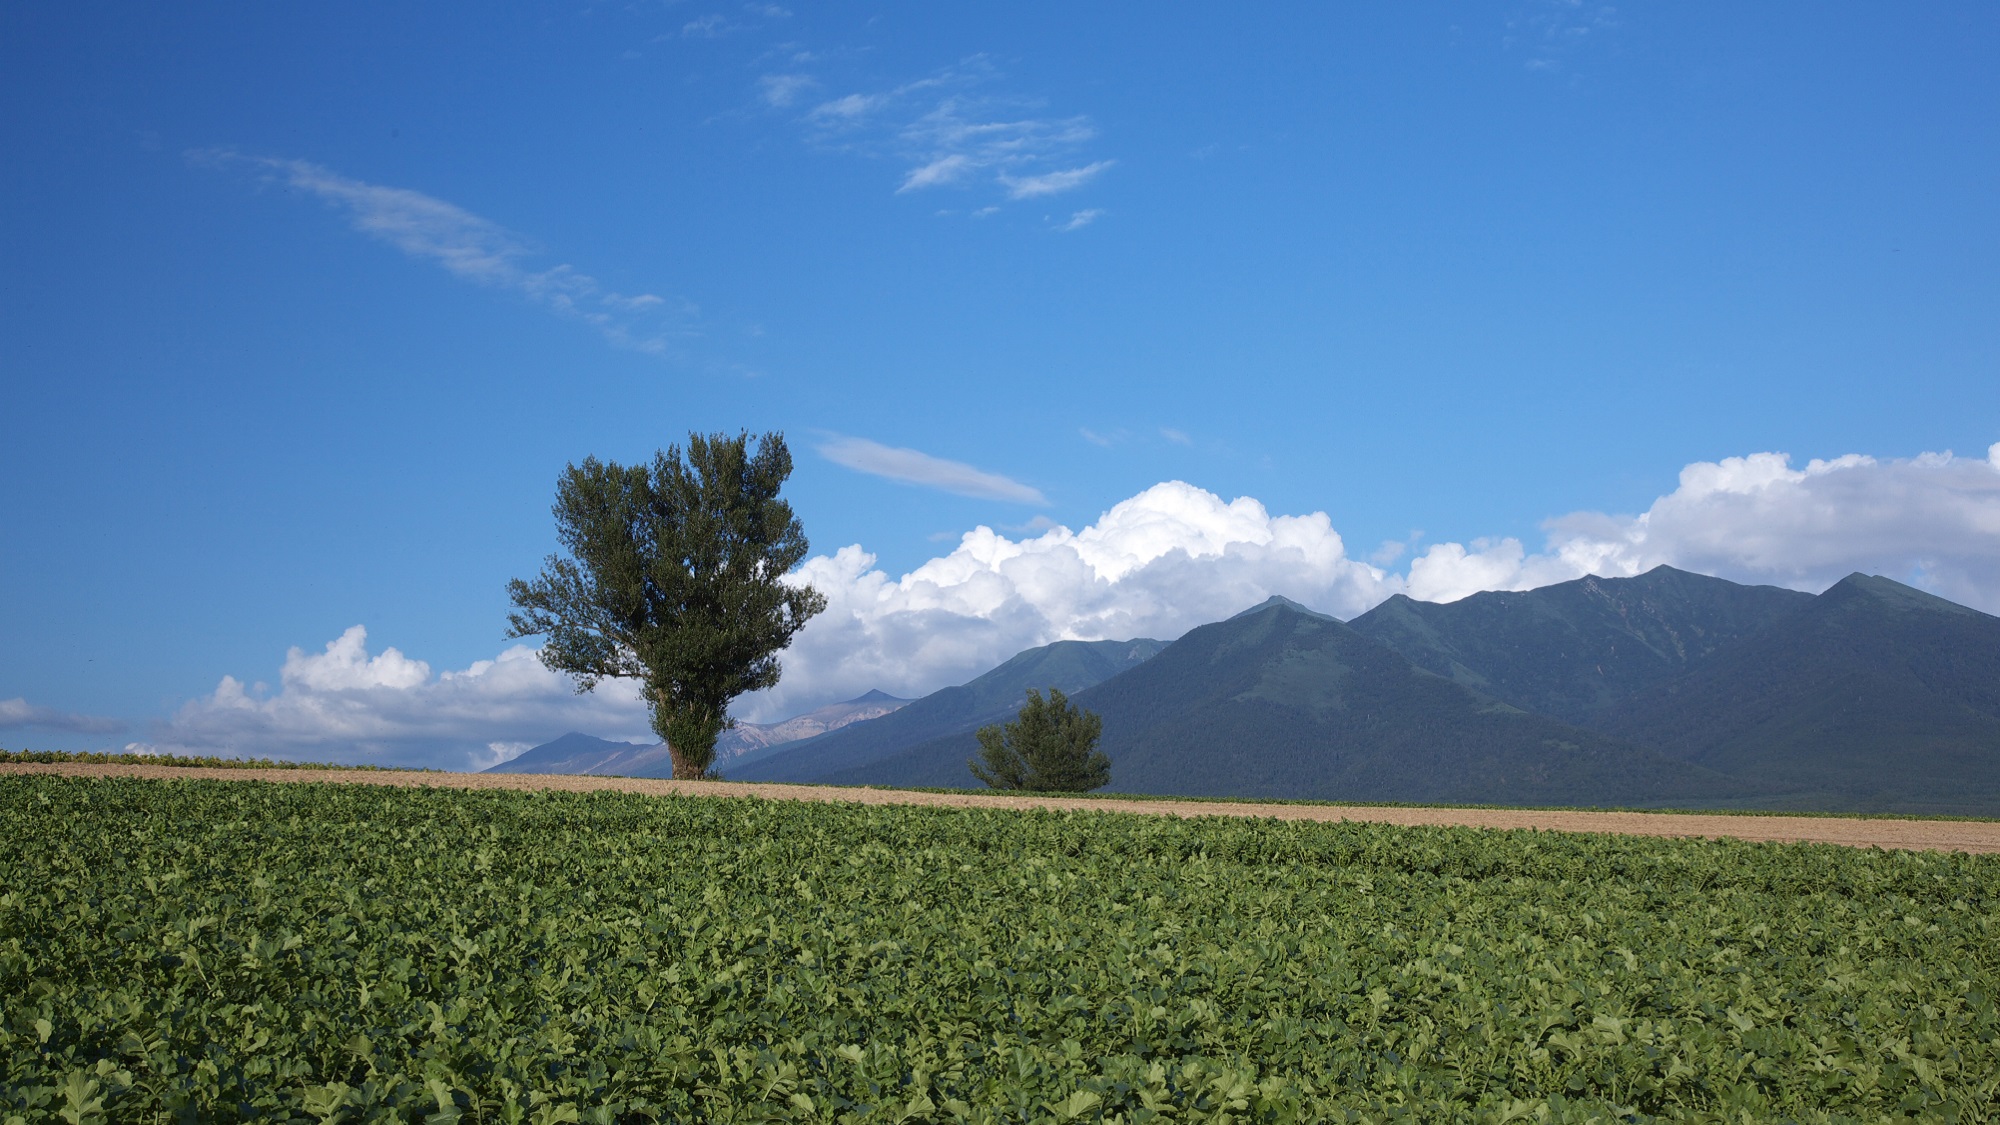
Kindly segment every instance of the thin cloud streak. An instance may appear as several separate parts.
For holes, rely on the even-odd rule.
[[[1071,191],[1091,181],[1116,162],[1111,160],[1103,160],[1082,167],[1022,177],[1001,174],[1000,179],[1012,199],[1027,199]]]
[[[947,185],[958,181],[976,166],[971,158],[963,154],[951,154],[937,159],[910,172],[898,190],[898,194],[929,187]]]
[[[811,76],[796,74],[772,74],[762,76],[759,80],[759,86],[766,104],[775,108],[789,107],[796,102],[801,94],[818,84]]]
[[[852,122],[865,117],[886,104],[889,99],[889,95],[872,95],[850,94],[815,106],[807,115],[808,119],[821,122]]]
[[[189,150],[187,160],[201,167],[249,167],[342,211],[355,229],[416,259],[432,262],[463,281],[512,292],[565,317],[584,321],[614,346],[662,357],[672,354],[671,340],[689,334],[685,323],[697,312],[692,305],[647,293],[628,296],[605,289],[597,279],[563,263],[539,271],[527,265],[534,253],[524,240],[503,227],[448,202],[420,192],[357,180],[304,160],[244,155],[228,149]]]
[[[1566,63],[1603,40],[1619,26],[1617,7],[1606,4],[1587,3],[1583,0],[1534,0],[1507,18],[1502,47],[1506,51],[1523,50],[1526,54],[1524,69],[1535,72],[1557,72],[1565,69]]]
[[[717,38],[742,29],[738,25],[732,23],[720,14],[710,14],[685,23],[680,32],[682,38]]]
[[[984,57],[976,56],[930,75],[886,89],[856,91],[818,101],[799,118],[810,143],[823,148],[897,160],[906,165],[896,189],[898,194],[948,187],[998,186],[1011,200],[1050,195],[1083,186],[1115,162],[1107,159],[1064,169],[1098,133],[1087,116],[1049,117],[1036,112],[1041,106],[1035,99],[978,93],[977,88],[993,84],[1000,76]],[[758,79],[761,99],[772,108],[788,108],[806,89],[823,84],[805,73],[765,74]]]
[[[836,464],[868,474],[964,496],[1046,506],[1050,502],[1039,490],[998,474],[986,472],[968,464],[936,457],[913,449],[891,447],[861,438],[835,436],[817,446],[819,453]]]
[[[1073,213],[1071,217],[1060,229],[1064,232],[1069,232],[1077,230],[1089,225],[1094,222],[1106,212],[1102,209],[1085,209]]]
[[[0,729],[35,728],[86,734],[115,734],[125,730],[127,724],[120,720],[57,710],[30,704],[22,696],[0,701]]]

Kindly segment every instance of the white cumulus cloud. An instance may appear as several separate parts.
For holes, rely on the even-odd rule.
[[[1487,589],[1523,589],[1591,574],[1624,577],[1664,564],[1738,580],[1818,591],[1857,569],[1907,581],[1987,612],[2000,611],[2000,444],[1981,458],[1929,453],[1906,460],[1848,455],[1795,467],[1779,452],[1688,464],[1676,488],[1635,516],[1576,511],[1547,521],[1539,552],[1511,537],[1431,544],[1399,573],[1385,568],[1397,554],[1376,552],[1382,566],[1352,557],[1326,514],[1274,515],[1253,497],[1228,500],[1185,482],[1162,482],[1112,507],[1080,531],[1058,526],[1014,538],[983,525],[963,535],[954,549],[902,575],[889,574],[858,544],[810,559],[793,575],[828,595],[829,606],[793,639],[778,688],[740,700],[739,718],[767,722],[875,688],[913,697],[974,677],[1024,649],[1063,639],[1171,638],[1280,594],[1344,619],[1399,593],[1444,602]],[[233,676],[158,726],[160,749],[480,766],[573,728],[612,739],[651,742],[643,704],[629,686],[612,682],[583,697],[521,645],[460,671],[439,672],[391,647],[371,654],[359,625],[315,653],[291,650],[276,691],[248,688]],[[19,714],[45,714],[18,700],[0,703],[0,727]]]
[[[1989,612],[2000,612],[2000,443],[1980,459],[1938,453],[1891,461],[1852,454],[1795,467],[1784,453],[1766,453],[1687,465],[1676,488],[1636,516],[1577,511],[1548,520],[1540,552],[1511,537],[1431,544],[1399,574],[1384,568],[1402,553],[1375,553],[1382,567],[1350,557],[1326,515],[1273,516],[1251,497],[1228,501],[1182,482],[1158,485],[1118,505],[1078,533],[1061,528],[1017,541],[983,527],[965,535],[957,549],[898,578],[883,573],[859,545],[810,560],[799,575],[829,595],[830,609],[797,636],[781,687],[745,705],[768,718],[873,687],[909,695],[965,679],[1028,647],[1059,639],[1163,638],[1281,594],[1338,617],[1348,618],[1399,592],[1427,601],[1452,601],[1483,590],[1531,588],[1585,576],[1631,576],[1663,564],[1746,582],[1775,584],[1815,592],[1856,571],[1883,574]]]
[[[571,730],[583,730],[616,740],[652,742],[644,704],[629,684],[612,681],[585,695],[576,695],[570,680],[544,667],[533,649],[518,645],[462,670],[434,674],[430,666],[391,647],[371,655],[364,626],[356,625],[315,653],[292,647],[285,658],[276,692],[252,687],[226,674],[211,695],[189,702],[152,732],[152,748],[162,752],[341,760],[460,769],[479,769]]]
[[[1879,573],[1992,613],[2000,610],[2000,443],[1981,458],[1958,457],[1948,451],[1886,461],[1855,453],[1794,468],[1790,455],[1772,452],[1690,464],[1681,471],[1678,487],[1633,517],[1580,511],[1546,521],[1547,544],[1533,555],[1516,539],[1437,544],[1412,562],[1409,580],[1411,596],[1444,602],[1484,589],[1523,589],[1589,574],[1616,576],[1635,575],[1662,563],[1737,580],[1817,591],[1856,571]]]
[[[788,714],[813,701],[845,698],[876,686],[895,694],[921,694],[982,673],[1023,649],[1065,639],[1174,638],[1194,626],[1233,614],[1277,592],[1342,618],[1362,611],[1401,588],[1398,578],[1346,556],[1344,543],[1324,513],[1274,517],[1253,497],[1229,501],[1184,482],[1166,482],[1120,503],[1078,532],[1059,526],[1032,538],[1012,539],[984,526],[965,534],[955,550],[897,578],[889,575],[858,545],[809,560],[796,575],[828,596],[829,608],[799,633],[785,659],[785,679],[772,691],[745,701],[745,713],[757,718]]]

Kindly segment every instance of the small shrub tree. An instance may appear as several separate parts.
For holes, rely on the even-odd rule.
[[[984,761],[968,760],[971,772],[989,788],[1049,792],[1084,792],[1102,787],[1110,781],[1110,760],[1096,745],[1102,731],[1101,716],[1072,706],[1062,691],[1051,686],[1047,699],[1033,689],[1027,689],[1027,701],[1013,723],[984,727],[977,732]]]

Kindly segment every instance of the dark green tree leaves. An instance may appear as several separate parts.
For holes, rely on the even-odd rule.
[[[733,723],[726,709],[735,696],[776,685],[782,671],[776,655],[807,620],[825,608],[825,597],[809,586],[783,580],[810,550],[801,524],[778,494],[793,465],[781,434],[765,434],[752,449],[747,434],[690,435],[686,451],[671,445],[649,466],[587,460],[564,470],[553,511],[565,556],[551,555],[535,581],[510,581],[510,637],[546,636],[540,658],[548,668],[575,676],[578,692],[589,691],[604,677],[639,679],[657,733],[669,747],[676,778],[704,777],[712,761],[716,737]]]
[[[1099,716],[1072,706],[1062,691],[1051,686],[1047,699],[1033,689],[1027,689],[1027,700],[1014,723],[984,727],[977,732],[984,762],[968,762],[973,775],[992,788],[1043,792],[1084,792],[1102,787],[1110,781],[1110,761],[1103,752],[1095,749],[1103,725]]]

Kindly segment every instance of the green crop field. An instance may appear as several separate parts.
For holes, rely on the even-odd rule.
[[[1444,829],[547,793],[456,791],[299,783],[103,780],[14,775],[0,779],[0,1118],[9,1121],[1839,1121],[2000,1119],[2000,858]]]

